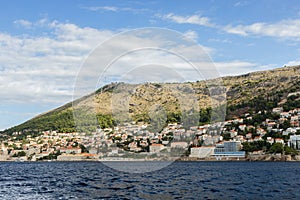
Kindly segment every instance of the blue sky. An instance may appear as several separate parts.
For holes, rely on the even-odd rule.
[[[160,27],[178,31],[203,46],[214,62],[221,76],[242,74],[253,71],[270,69],[287,65],[295,65],[300,64],[300,3],[296,0],[285,1],[244,1],[240,0],[232,1],[143,1],[114,1],[58,0],[40,1],[36,0],[18,1],[12,0],[10,1],[1,1],[0,24],[0,85],[1,89],[0,112],[0,130],[16,125],[27,120],[40,113],[56,107],[72,100],[74,83],[81,65],[92,50],[100,43],[125,30],[147,27]]]

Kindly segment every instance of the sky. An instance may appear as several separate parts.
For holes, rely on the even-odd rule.
[[[78,75],[88,59],[99,46],[124,32],[149,27],[162,28],[167,34],[173,31],[180,34],[199,45],[214,65],[220,76],[235,75],[256,71],[300,64],[300,2],[296,0],[283,1],[267,0],[256,0],[200,1],[196,0],[182,1],[177,0],[155,1],[129,1],[117,0],[113,1],[79,0],[47,0],[43,1],[33,0],[22,1],[12,0],[8,1],[2,0],[0,11],[0,130],[17,125],[39,114],[69,102],[74,98],[74,89]],[[163,52],[153,51],[140,51],[121,57],[118,61],[111,76],[127,72],[130,65],[143,65],[142,59],[147,55],[145,60],[176,60]],[[125,44],[131,44],[136,47],[142,44],[147,46],[162,44],[167,45],[166,40],[145,38],[141,39],[136,35],[127,38]],[[150,74],[160,68],[157,66],[146,72],[142,70],[136,70],[122,79],[112,78],[106,82],[126,79],[139,73]],[[174,66],[179,74],[189,71],[177,61]],[[196,57],[202,52],[186,50]],[[118,51],[115,47],[107,50],[115,55]],[[183,49],[178,45],[172,49],[177,52]],[[199,78],[191,75],[190,78],[193,82]],[[117,48],[122,48],[122,43],[118,43]]]

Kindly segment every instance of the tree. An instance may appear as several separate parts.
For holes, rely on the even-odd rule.
[[[291,127],[291,125],[290,120],[285,120],[281,126],[280,127],[285,130],[290,127]]]
[[[227,141],[231,139],[231,137],[230,133],[222,133],[221,135],[223,138],[223,140]]]
[[[298,155],[298,154],[297,150],[294,149],[288,146],[284,146],[284,151],[286,155]]]
[[[256,141],[252,142],[244,142],[243,145],[243,150],[247,152],[251,152],[255,151],[262,150],[265,148],[268,148],[268,146],[265,141]]]
[[[283,153],[284,147],[281,143],[274,143],[271,147],[269,151],[271,153]]]
[[[81,144],[79,144],[80,149],[81,147],[81,152],[84,153],[89,153],[89,152],[85,146]]]
[[[14,154],[12,157],[21,157],[26,156],[26,153],[24,151],[20,151],[20,152]]]

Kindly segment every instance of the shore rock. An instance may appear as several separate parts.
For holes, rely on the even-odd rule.
[[[300,161],[300,155],[296,155],[295,157],[295,161]]]
[[[285,161],[292,161],[292,159],[291,155],[286,155],[285,157]]]

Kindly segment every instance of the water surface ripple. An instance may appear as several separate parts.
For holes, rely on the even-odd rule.
[[[176,162],[158,171],[138,174],[134,173],[127,173],[110,168],[100,162],[25,162],[21,163],[13,162],[2,162],[0,166],[0,199],[67,199],[159,199],[245,199],[300,199],[300,162],[185,162]],[[136,165],[148,165],[148,162],[137,162]],[[115,164],[126,165],[126,161]]]

